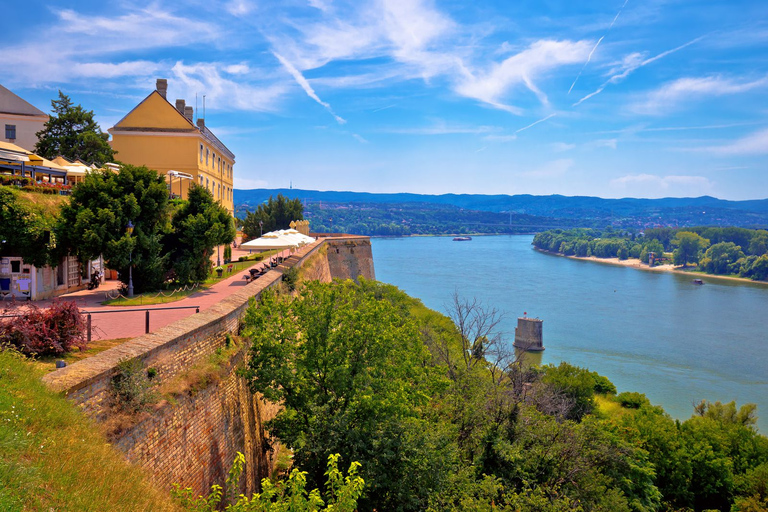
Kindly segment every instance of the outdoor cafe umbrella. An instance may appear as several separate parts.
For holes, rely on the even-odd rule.
[[[245,249],[262,251],[273,250],[281,250],[293,248],[298,246],[299,242],[288,237],[283,236],[277,232],[269,232],[258,238],[241,244],[240,248]]]

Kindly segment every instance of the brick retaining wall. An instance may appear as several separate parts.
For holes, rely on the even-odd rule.
[[[263,424],[277,413],[278,407],[251,394],[245,381],[233,371],[247,356],[247,345],[230,360],[230,372],[222,381],[191,396],[184,396],[174,402],[163,405],[121,435],[114,443],[133,462],[148,469],[159,486],[169,488],[174,482],[192,488],[196,494],[206,493],[213,483],[222,484],[238,450],[246,455],[246,477],[242,481],[242,492],[253,492],[260,479],[269,475],[273,465]],[[276,269],[255,280],[210,308],[150,333],[46,375],[43,380],[50,388],[63,393],[88,415],[98,420],[105,420],[110,414],[110,383],[119,361],[138,357],[146,367],[157,370],[156,382],[164,382],[205,360],[218,349],[224,346],[227,333],[236,334],[250,299],[279,283],[285,269],[306,265],[318,276],[307,276],[325,281],[330,278],[355,279],[361,275],[368,279],[374,278],[370,241],[367,237],[346,236],[321,239],[300,249]]]

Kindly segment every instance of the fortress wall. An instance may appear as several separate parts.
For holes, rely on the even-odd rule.
[[[235,373],[235,369],[244,363],[248,351],[245,344],[229,361],[229,372],[222,380],[190,396],[185,395],[169,403],[159,405],[145,417],[119,435],[113,443],[133,462],[147,469],[160,487],[169,488],[174,482],[190,488],[197,494],[207,493],[214,482],[222,485],[236,453],[240,451],[246,455],[246,477],[241,480],[243,492],[253,492],[261,479],[269,475],[273,461],[263,424],[276,415],[280,408],[249,392],[246,381]],[[304,267],[304,278],[328,281],[334,278],[374,277],[369,238],[363,237],[335,237],[321,240],[300,249],[275,270],[247,285],[212,307],[148,334],[46,375],[43,380],[52,389],[63,393],[88,415],[100,421],[108,419],[111,413],[110,384],[118,363],[125,359],[138,358],[149,368],[157,369],[156,382],[166,382],[204,361],[218,349],[224,347],[227,333],[237,334],[243,316],[252,297],[258,298],[263,291],[279,284],[284,271],[292,267]]]
[[[327,246],[327,258],[331,275],[335,278],[358,280],[359,275],[368,280],[374,280],[375,276],[370,238],[358,237],[356,238],[349,238],[329,239]]]

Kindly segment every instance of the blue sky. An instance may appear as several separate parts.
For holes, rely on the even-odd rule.
[[[206,123],[236,155],[236,188],[277,187],[378,192],[552,194],[618,197],[714,196],[733,200],[768,197],[768,3],[764,0],[459,1],[383,0],[370,2],[325,0],[144,2],[119,0],[110,2],[7,2],[4,8],[3,84],[46,112],[58,88],[95,113],[105,131],[153,90],[156,77],[169,79],[169,99],[186,98],[188,106],[206,95]]]

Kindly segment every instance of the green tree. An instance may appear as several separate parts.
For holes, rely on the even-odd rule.
[[[242,229],[247,239],[257,238],[263,233],[281,229],[288,229],[291,221],[298,220],[303,220],[303,205],[300,199],[290,199],[279,193],[276,200],[271,195],[267,202],[259,205],[255,211],[246,211],[246,215],[242,223]]]
[[[163,281],[165,268],[165,257],[161,242],[163,237],[170,229],[168,193],[164,177],[145,167],[121,165],[119,172],[97,171],[87,174],[83,182],[73,190],[71,202],[63,206],[56,232],[58,249],[76,255],[80,261],[87,261],[103,254],[107,267],[119,270],[122,283],[128,283],[129,265],[133,267],[134,290],[138,293],[159,288]],[[126,230],[130,221],[136,227],[130,236]]]
[[[113,161],[115,153],[108,142],[109,136],[101,131],[100,127],[95,121],[93,112],[85,110],[79,105],[74,105],[68,96],[59,91],[59,100],[52,100],[52,115],[42,131],[37,133],[38,141],[35,149],[37,153],[46,158],[51,159],[61,155],[72,160],[79,159],[88,163],[94,162],[98,164],[102,164]]]
[[[50,235],[55,220],[31,209],[20,203],[16,192],[6,187],[0,187],[0,256],[20,256],[25,263],[40,267],[50,263],[50,253],[49,248],[51,244]]]
[[[687,231],[679,231],[671,242],[672,246],[676,247],[673,254],[674,260],[674,264],[686,266],[689,263],[698,263],[701,256],[702,251],[708,247],[710,242],[706,239],[695,233]]]
[[[163,241],[164,249],[168,254],[168,266],[177,281],[182,284],[205,281],[209,275],[214,247],[221,244],[229,244],[234,240],[235,232],[233,219],[225,208],[216,202],[211,193],[206,188],[193,184],[189,190],[188,199],[182,202],[172,218],[173,231],[168,234]]]
[[[749,254],[759,256],[768,253],[768,231],[762,230],[758,230],[753,236],[749,244],[748,249]]]
[[[294,451],[294,464],[307,473],[307,480],[311,486],[323,486],[325,462],[330,454],[339,453],[345,461],[357,460],[362,463],[361,474],[369,484],[359,510],[424,510],[429,495],[453,468],[448,462],[453,457],[450,430],[430,421],[429,397],[439,391],[441,380],[428,363],[431,358],[412,319],[389,301],[377,298],[378,285],[360,285],[348,281],[329,284],[309,282],[296,299],[284,300],[271,293],[263,294],[261,304],[247,309],[244,334],[253,342],[246,374],[252,390],[284,406],[276,418],[267,424],[269,431]]]
[[[735,273],[732,266],[741,258],[745,256],[740,247],[731,242],[720,242],[709,247],[700,262],[701,268],[708,273],[717,274]]]

